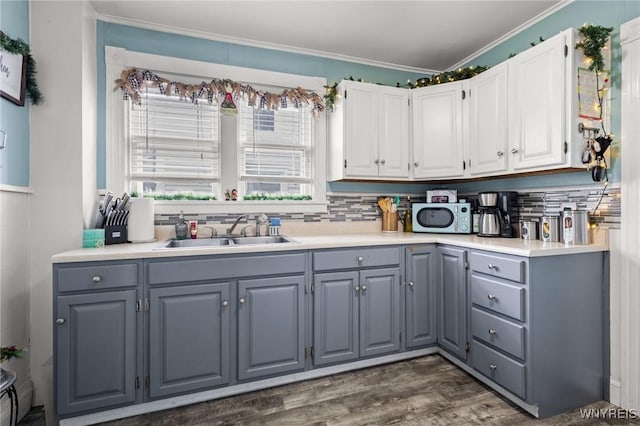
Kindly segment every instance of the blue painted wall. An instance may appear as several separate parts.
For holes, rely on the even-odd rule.
[[[29,117],[29,100],[27,99],[24,107],[20,107],[0,97],[0,129],[7,133],[6,147],[0,151],[0,184],[14,185],[28,187],[30,182],[29,175],[29,146],[30,140]],[[18,38],[29,43],[29,5],[28,0],[7,1],[3,0],[0,3],[0,29],[8,36],[14,39]]]
[[[422,75],[417,74],[312,56],[221,42],[149,30],[129,26],[97,21],[98,87],[98,111],[97,180],[98,188],[105,188],[106,183],[105,164],[106,149],[105,144],[105,70],[104,47],[109,46],[121,47],[134,51],[208,62],[304,75],[325,77],[328,82],[337,81],[350,76],[394,86],[397,81],[405,82],[409,79],[414,80]],[[366,189],[370,187],[359,185]]]
[[[418,78],[416,74],[311,56],[232,44],[142,29],[99,21],[97,29],[98,71],[98,162],[97,178],[99,188],[105,188],[105,148],[104,127],[105,83],[104,46],[108,45],[125,48],[129,50],[246,67],[324,77],[331,82],[350,76],[391,85],[398,81]],[[620,135],[620,100],[619,77],[620,69],[619,28],[621,24],[640,15],[640,1],[602,1],[578,0],[475,59],[469,65],[494,65],[507,59],[510,53],[517,53],[528,48],[531,41],[537,41],[540,37],[547,38],[569,27],[580,27],[584,22],[614,27],[613,46],[614,60],[612,66],[614,85],[612,89],[612,133]],[[450,187],[466,192],[472,191],[548,187],[589,184],[593,183],[587,171],[553,175],[520,177],[488,180],[477,182],[432,185],[420,184],[332,183],[328,183],[328,191],[388,193],[393,192],[415,192],[436,187]],[[609,179],[614,182],[620,180],[619,145],[612,147],[612,166]]]

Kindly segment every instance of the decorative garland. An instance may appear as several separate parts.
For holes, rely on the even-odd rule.
[[[0,48],[5,51],[11,54],[18,54],[27,57],[26,84],[26,89],[27,95],[30,99],[33,105],[37,105],[44,100],[42,93],[40,91],[35,77],[36,73],[36,63],[31,54],[30,51],[29,45],[20,39],[13,39],[9,37],[0,30]]]
[[[133,68],[122,70],[121,78],[115,81],[117,87],[113,90],[121,89],[125,100],[131,98],[135,103],[140,103],[141,91],[148,86],[154,87],[167,96],[176,95],[184,100],[189,99],[192,103],[197,104],[199,99],[206,99],[210,105],[214,100],[220,105],[222,112],[237,113],[235,102],[246,97],[249,105],[256,109],[275,110],[286,108],[291,104],[295,107],[310,106],[313,114],[316,118],[325,108],[325,104],[319,95],[299,87],[294,89],[285,89],[280,95],[255,89],[248,84],[244,84],[227,79],[216,79],[198,84],[188,84],[163,78],[148,70],[143,71]]]

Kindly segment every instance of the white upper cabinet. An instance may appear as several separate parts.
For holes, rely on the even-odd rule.
[[[408,90],[359,82],[343,81],[339,85],[337,90],[339,97],[330,116],[329,172],[330,180],[358,178],[388,180],[398,179],[407,180],[409,176],[409,117]]]
[[[413,144],[413,175],[415,179],[431,179],[463,177],[465,169],[463,147],[463,102],[465,82],[454,82],[412,90]]]
[[[507,171],[507,130],[508,126],[507,115],[507,63],[502,63],[469,80],[469,129],[468,133],[469,149],[469,172],[471,176],[476,176],[500,173]]]
[[[509,161],[514,172],[525,171],[532,169],[541,169],[565,164],[565,144],[567,140],[566,124],[568,120],[566,102],[571,99],[572,94],[567,92],[567,55],[570,49],[573,56],[574,46],[568,44],[567,37],[572,33],[568,31],[557,35],[519,54],[508,61],[509,125]]]

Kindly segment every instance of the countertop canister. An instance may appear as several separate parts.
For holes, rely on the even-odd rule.
[[[589,244],[589,232],[588,211],[574,210],[566,210],[562,212],[562,222],[561,226],[562,228],[563,242],[567,244],[577,244],[575,245]]]
[[[540,240],[547,242],[558,242],[561,240],[560,231],[560,220],[559,216],[552,216],[546,215],[541,217],[540,224]]]
[[[131,243],[142,243],[154,241],[155,236],[154,227],[154,200],[150,198],[132,198],[132,202],[128,220],[128,238]]]

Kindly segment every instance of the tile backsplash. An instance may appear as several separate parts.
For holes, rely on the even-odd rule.
[[[602,191],[602,187],[579,187],[554,190],[534,191],[522,191],[518,193],[517,208],[517,218],[534,218],[546,214],[558,214],[562,209],[562,203],[575,203],[577,208],[583,210],[593,210],[600,198]],[[284,221],[315,222],[350,222],[373,221],[380,218],[381,214],[377,204],[378,195],[367,195],[331,194],[327,196],[328,204],[326,213],[285,213],[277,215]],[[620,224],[621,203],[619,187],[608,187],[605,192],[597,211],[591,216],[594,221],[616,227]],[[232,224],[237,215],[232,214],[190,214],[188,208],[184,208],[186,220],[196,220],[201,224]],[[155,214],[155,225],[174,225],[178,218],[178,214]],[[400,198],[400,214],[406,207],[407,203],[406,196]],[[412,202],[425,202],[426,196],[412,196]],[[472,194],[459,194],[460,199]]]

